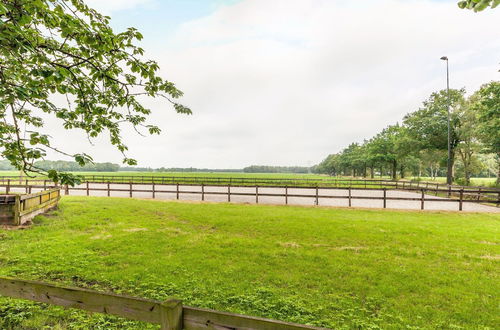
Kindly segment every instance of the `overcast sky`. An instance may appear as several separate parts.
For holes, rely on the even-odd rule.
[[[482,83],[500,79],[500,9],[476,13],[458,9],[456,1],[398,0],[231,0],[87,0],[91,6],[111,16],[114,29],[118,32],[129,26],[137,27],[144,35],[143,45],[147,56],[160,64],[162,76],[174,82],[185,94],[181,102],[193,109],[193,116],[177,115],[169,105],[161,100],[146,101],[153,110],[152,121],[164,129],[160,136],[141,137],[132,132],[123,133],[132,157],[136,158],[141,166],[239,168],[254,164],[279,165],[313,165],[352,142],[369,138],[388,125],[400,121],[407,112],[416,110],[431,92],[445,87],[445,63],[438,59],[445,54],[450,58],[451,87],[475,91]],[[91,147],[81,135],[64,132],[53,125],[52,136],[62,138],[62,147],[73,152],[84,150],[92,154],[96,161],[121,162],[121,157],[105,139],[96,140]]]

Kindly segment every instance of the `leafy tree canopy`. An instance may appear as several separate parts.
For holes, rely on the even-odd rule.
[[[468,9],[473,10],[477,12],[481,11],[489,7],[494,8],[500,5],[500,0],[464,0],[458,2],[458,6],[462,9]]]
[[[141,105],[144,97],[164,97],[178,113],[191,114],[190,109],[176,102],[182,94],[172,83],[158,76],[159,67],[156,62],[143,59],[144,50],[134,44],[143,37],[136,29],[132,28],[116,34],[109,25],[110,18],[102,15],[90,8],[81,0],[0,0],[0,117],[0,154],[23,172],[45,172],[34,163],[44,157],[49,149],[71,157],[82,166],[92,161],[91,156],[83,153],[69,153],[58,148],[43,129],[44,123],[42,116],[54,116],[60,119],[64,128],[83,130],[90,139],[108,133],[110,141],[123,155],[123,162],[128,165],[135,165],[136,161],[126,155],[127,147],[122,140],[121,132],[125,123],[137,130],[142,128],[150,134],[158,134],[161,129],[146,122],[151,110]],[[56,182],[73,184],[77,178],[69,174],[52,170],[47,173]]]
[[[446,89],[441,91],[432,93],[430,97],[423,103],[423,107],[417,111],[407,114],[404,118],[404,123],[409,129],[410,134],[421,144],[421,148],[438,149],[442,149],[446,150],[448,141],[447,132],[447,120],[448,95]],[[465,89],[460,90],[450,89],[450,117],[451,147],[454,148],[460,142],[457,130],[460,124],[458,116],[458,110],[464,102]]]

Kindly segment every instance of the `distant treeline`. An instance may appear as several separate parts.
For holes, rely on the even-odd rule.
[[[179,167],[162,167],[158,168],[146,167],[130,167],[132,166],[121,167],[117,164],[109,163],[100,163],[88,164],[82,167],[75,162],[58,160],[58,161],[45,160],[34,163],[36,166],[44,170],[53,170],[72,172],[84,171],[85,172],[115,172],[119,171],[130,172],[177,172],[224,173],[310,173],[310,167],[288,166],[276,166],[254,165],[240,169],[219,169],[201,168],[189,167],[185,168]],[[12,171],[17,170],[6,160],[0,160],[0,170],[10,170]]]
[[[37,167],[47,171],[48,170],[68,171],[75,172],[79,171],[106,172],[115,172],[121,169],[119,165],[107,162],[105,163],[89,163],[82,167],[78,163],[70,161],[64,161],[60,160],[56,161],[45,160],[43,161],[39,161],[35,163]]]
[[[176,167],[168,168],[162,167],[158,168],[144,167],[120,167],[120,171],[146,172],[235,172],[235,173],[244,171],[241,169],[219,169],[199,168],[190,167],[188,168],[182,168]]]
[[[309,173],[311,168],[307,167],[293,166],[276,166],[256,165],[251,165],[253,166],[245,167],[242,172],[249,173]]]
[[[54,170],[70,172],[86,171],[91,172],[115,172],[121,169],[119,165],[107,162],[105,163],[98,163],[88,164],[82,167],[78,163],[70,161],[64,161],[60,160],[56,161],[45,160],[41,161],[35,162],[35,166],[46,171],[50,170]],[[8,171],[12,171],[17,170],[10,163],[8,160],[0,160],[0,170]]]

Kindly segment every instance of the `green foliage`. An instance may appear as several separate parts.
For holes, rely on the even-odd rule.
[[[459,8],[464,9],[475,10],[473,11],[478,12],[490,7],[492,9],[500,5],[500,0],[463,0],[458,2],[458,4]]]
[[[448,113],[447,115],[448,101],[448,97],[446,89],[432,94],[427,100],[423,102],[423,107],[417,111],[407,114],[404,118],[404,124],[409,128],[409,132],[419,144],[421,149],[436,149],[447,150],[448,136],[447,129]],[[465,89],[458,90],[450,89],[450,121],[451,139],[450,143],[452,150],[459,144],[460,138],[457,130],[460,124],[457,112],[464,101]]]
[[[473,96],[472,108],[477,112],[478,120],[477,119],[479,137],[482,141],[489,152],[500,155],[500,82],[494,81],[482,86]]]
[[[35,163],[37,167],[46,171],[50,170],[54,170],[68,172],[68,171],[77,172],[85,171],[106,172],[117,172],[120,168],[119,164],[108,163],[95,163],[97,162],[87,163],[82,166],[78,162],[62,161],[53,161],[45,160],[43,161],[39,161]]]
[[[189,114],[191,110],[173,100],[183,95],[173,83],[158,77],[158,63],[143,58],[144,50],[134,44],[143,37],[136,29],[132,28],[116,34],[109,25],[109,18],[88,7],[82,0],[0,0],[0,115],[3,119],[0,124],[0,143],[2,156],[13,164],[16,168],[26,172],[44,172],[34,164],[46,155],[48,149],[71,157],[82,166],[93,162],[89,155],[78,153],[71,154],[58,149],[52,142],[48,134],[41,131],[44,126],[42,112],[60,119],[64,128],[83,130],[90,140],[104,134],[109,134],[110,143],[123,153],[123,162],[128,165],[135,165],[137,161],[126,156],[127,147],[121,139],[122,125],[131,124],[136,130],[142,127],[150,134],[158,134],[161,130],[156,126],[145,123],[151,110],[141,104],[145,97],[162,97],[172,104],[177,113]],[[52,173],[48,176],[62,183],[74,183],[75,177],[69,174]]]
[[[486,151],[494,154],[497,161],[497,178],[496,185],[500,184],[500,82],[496,81],[493,81],[482,86],[472,97],[471,106],[477,116],[477,124],[476,131],[479,139],[483,144]]]
[[[112,198],[62,197],[59,210],[47,217],[39,216],[30,230],[0,231],[0,276],[11,276],[161,300],[171,297],[181,298],[187,305],[309,324],[336,329],[449,329],[453,328],[478,329],[495,328],[498,313],[495,292],[499,291],[497,257],[500,253],[497,231],[500,214],[487,214],[366,210],[227,204],[197,204]],[[62,328],[77,329],[141,329],[140,325],[98,314],[94,315],[19,301],[0,299],[0,321],[7,320],[18,329]]]
[[[248,173],[308,173],[310,169],[309,167],[291,166],[275,166],[257,165],[254,165],[243,168],[243,172]]]

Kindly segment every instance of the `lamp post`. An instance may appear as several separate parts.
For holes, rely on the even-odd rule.
[[[449,70],[448,57],[443,55],[440,59],[444,61],[446,61],[446,67],[447,89],[447,100],[448,98],[447,107],[447,147],[448,151],[447,164],[447,185],[451,185],[453,180],[452,173],[451,150],[451,146],[450,142],[451,142],[450,119],[450,110],[451,102],[450,98],[449,79]]]

